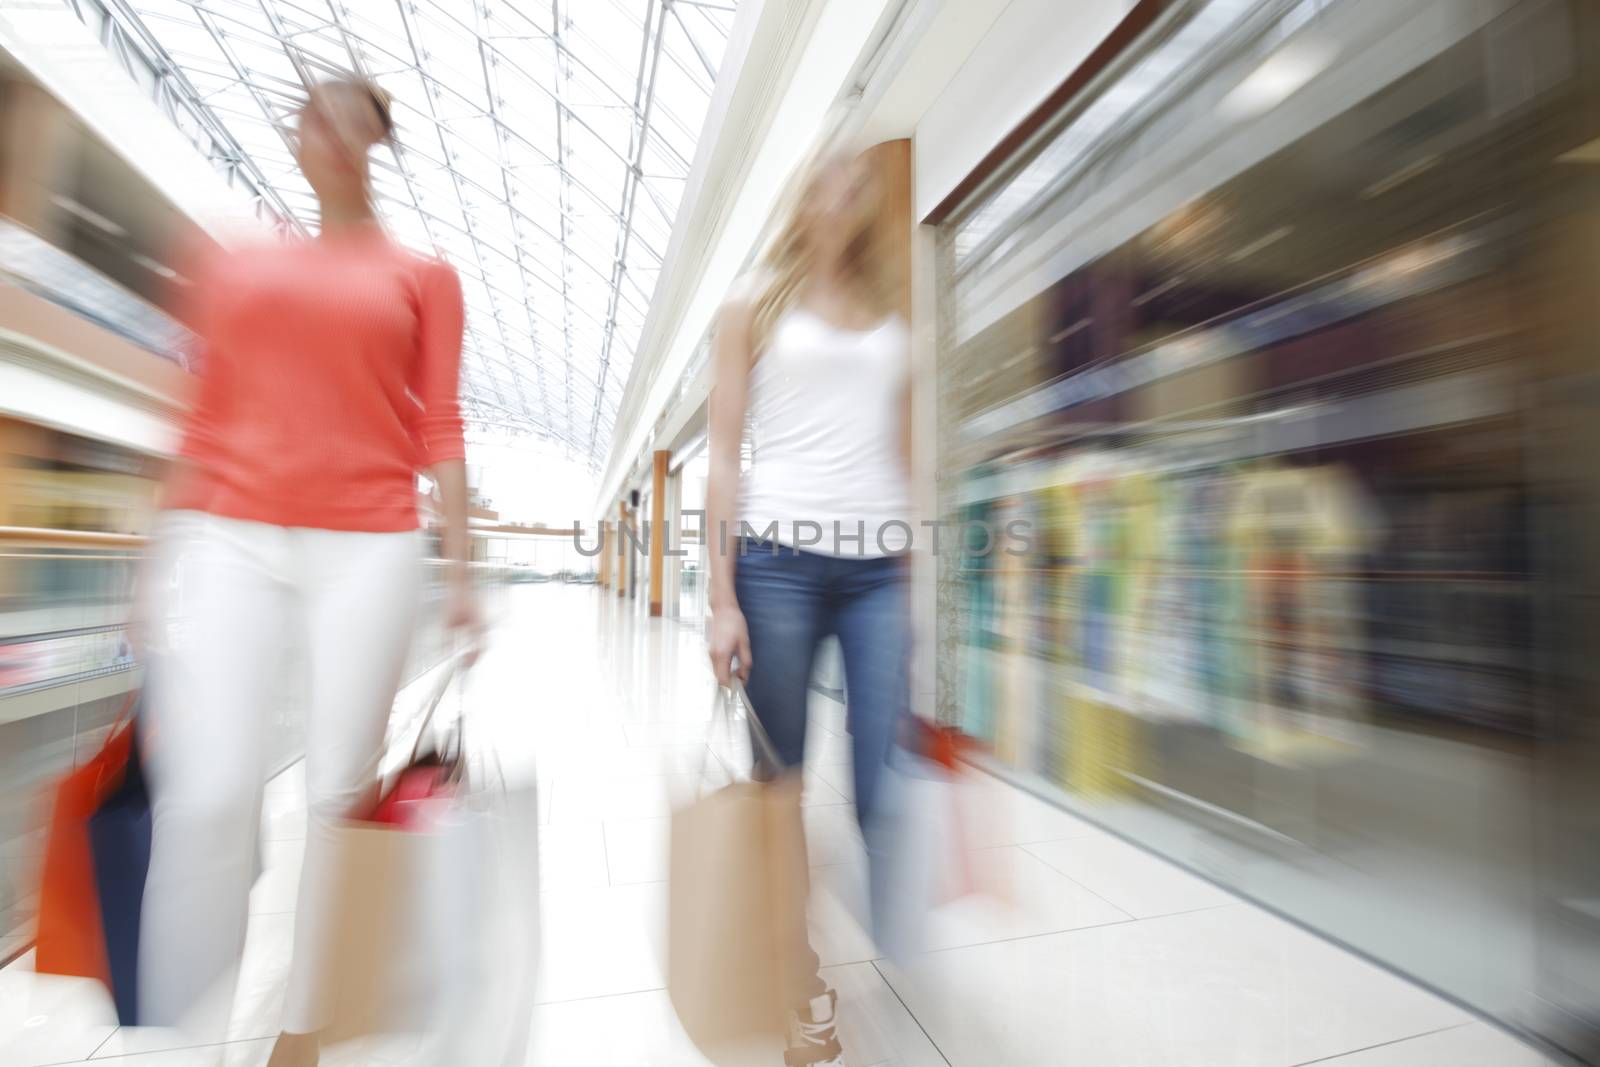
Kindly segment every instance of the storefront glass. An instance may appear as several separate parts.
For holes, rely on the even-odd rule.
[[[1576,913],[1600,883],[1578,854],[1592,857],[1592,694],[1582,660],[1593,488],[1573,470],[1593,426],[1596,323],[1589,293],[1600,287],[1600,22],[1590,5],[1559,0],[1178,3],[1110,77],[941,227],[940,469],[942,517],[966,525],[963,554],[940,560],[940,715],[989,742],[997,766],[1117,830],[1504,1021],[1551,1037],[1595,1012],[1595,922]],[[1033,536],[1015,553],[979,534],[1020,521]]]

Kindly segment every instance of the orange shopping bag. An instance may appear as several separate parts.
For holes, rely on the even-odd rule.
[[[102,748],[82,766],[68,774],[57,786],[43,863],[38,917],[35,970],[40,973],[94,978],[110,986],[110,971],[89,831],[89,819],[121,785],[132,753],[135,725],[127,713],[133,702],[131,697]]]

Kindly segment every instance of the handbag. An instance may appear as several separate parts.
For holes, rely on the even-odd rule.
[[[667,970],[668,996],[687,1035],[705,1057],[718,1064],[742,1063],[783,1037],[790,1006],[785,993],[785,969],[799,952],[807,952],[805,904],[809,873],[800,810],[800,775],[784,774],[769,782],[735,781],[715,791],[698,794],[672,814],[670,834]],[[731,704],[737,699],[747,711],[752,739],[768,768],[784,766],[737,683],[735,689],[717,692],[715,714],[732,726]],[[704,786],[704,762],[698,784]]]
[[[35,972],[96,979],[112,991],[120,1023],[131,1024],[137,1019],[136,986],[139,923],[150,852],[151,824],[149,801],[138,753],[136,695],[130,695],[101,748],[82,766],[67,774],[57,785],[42,868],[35,962]]]
[[[89,816],[88,829],[112,994],[120,1026],[138,1025],[138,981],[142,908],[152,849],[153,813],[142,762],[136,723],[130,725],[132,739],[120,786]]]

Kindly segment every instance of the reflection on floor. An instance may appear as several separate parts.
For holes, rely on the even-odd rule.
[[[842,1033],[850,1064],[913,1067],[1123,1067],[1289,1067],[1316,1062],[1342,1067],[1536,1067],[1546,1060],[1433,996],[1023,793],[987,780],[974,788],[983,812],[967,842],[1004,892],[950,904],[929,919],[927,955],[907,972],[882,961],[859,923],[864,863],[850,808],[847,741],[840,704],[815,697],[807,783],[807,820],[814,880],[814,941],[840,998]],[[702,636],[670,621],[648,620],[592,587],[541,585],[514,588],[512,616],[471,678],[468,705],[480,736],[493,736],[511,775],[538,772],[544,956],[529,1064],[554,1067],[705,1067],[674,1021],[662,978],[667,819],[673,799],[694,785],[708,746],[726,755],[741,747],[714,731]],[[297,773],[270,783],[264,815],[267,867],[251,898],[252,920],[230,1043],[189,1049],[168,1033],[116,1028],[105,996],[88,983],[33,975],[27,955],[0,974],[0,1067],[89,1062],[145,1067],[257,1067],[265,1062],[280,1011],[304,821]],[[324,1063],[380,1062],[335,1051]]]

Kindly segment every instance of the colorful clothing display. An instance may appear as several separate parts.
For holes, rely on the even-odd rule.
[[[1361,719],[1364,671],[1357,574],[1383,523],[1357,477],[1337,464],[1295,466],[1270,460],[1204,465],[1170,446],[1163,449],[1086,449],[1063,455],[1035,489],[969,505],[963,569],[967,602],[965,727],[992,744],[999,759],[1096,794],[1121,789],[1142,759],[1140,722],[1207,728],[1265,759],[1292,759],[1308,739],[1344,737]],[[1031,531],[1032,553],[984,552],[988,531],[1020,521]]]

